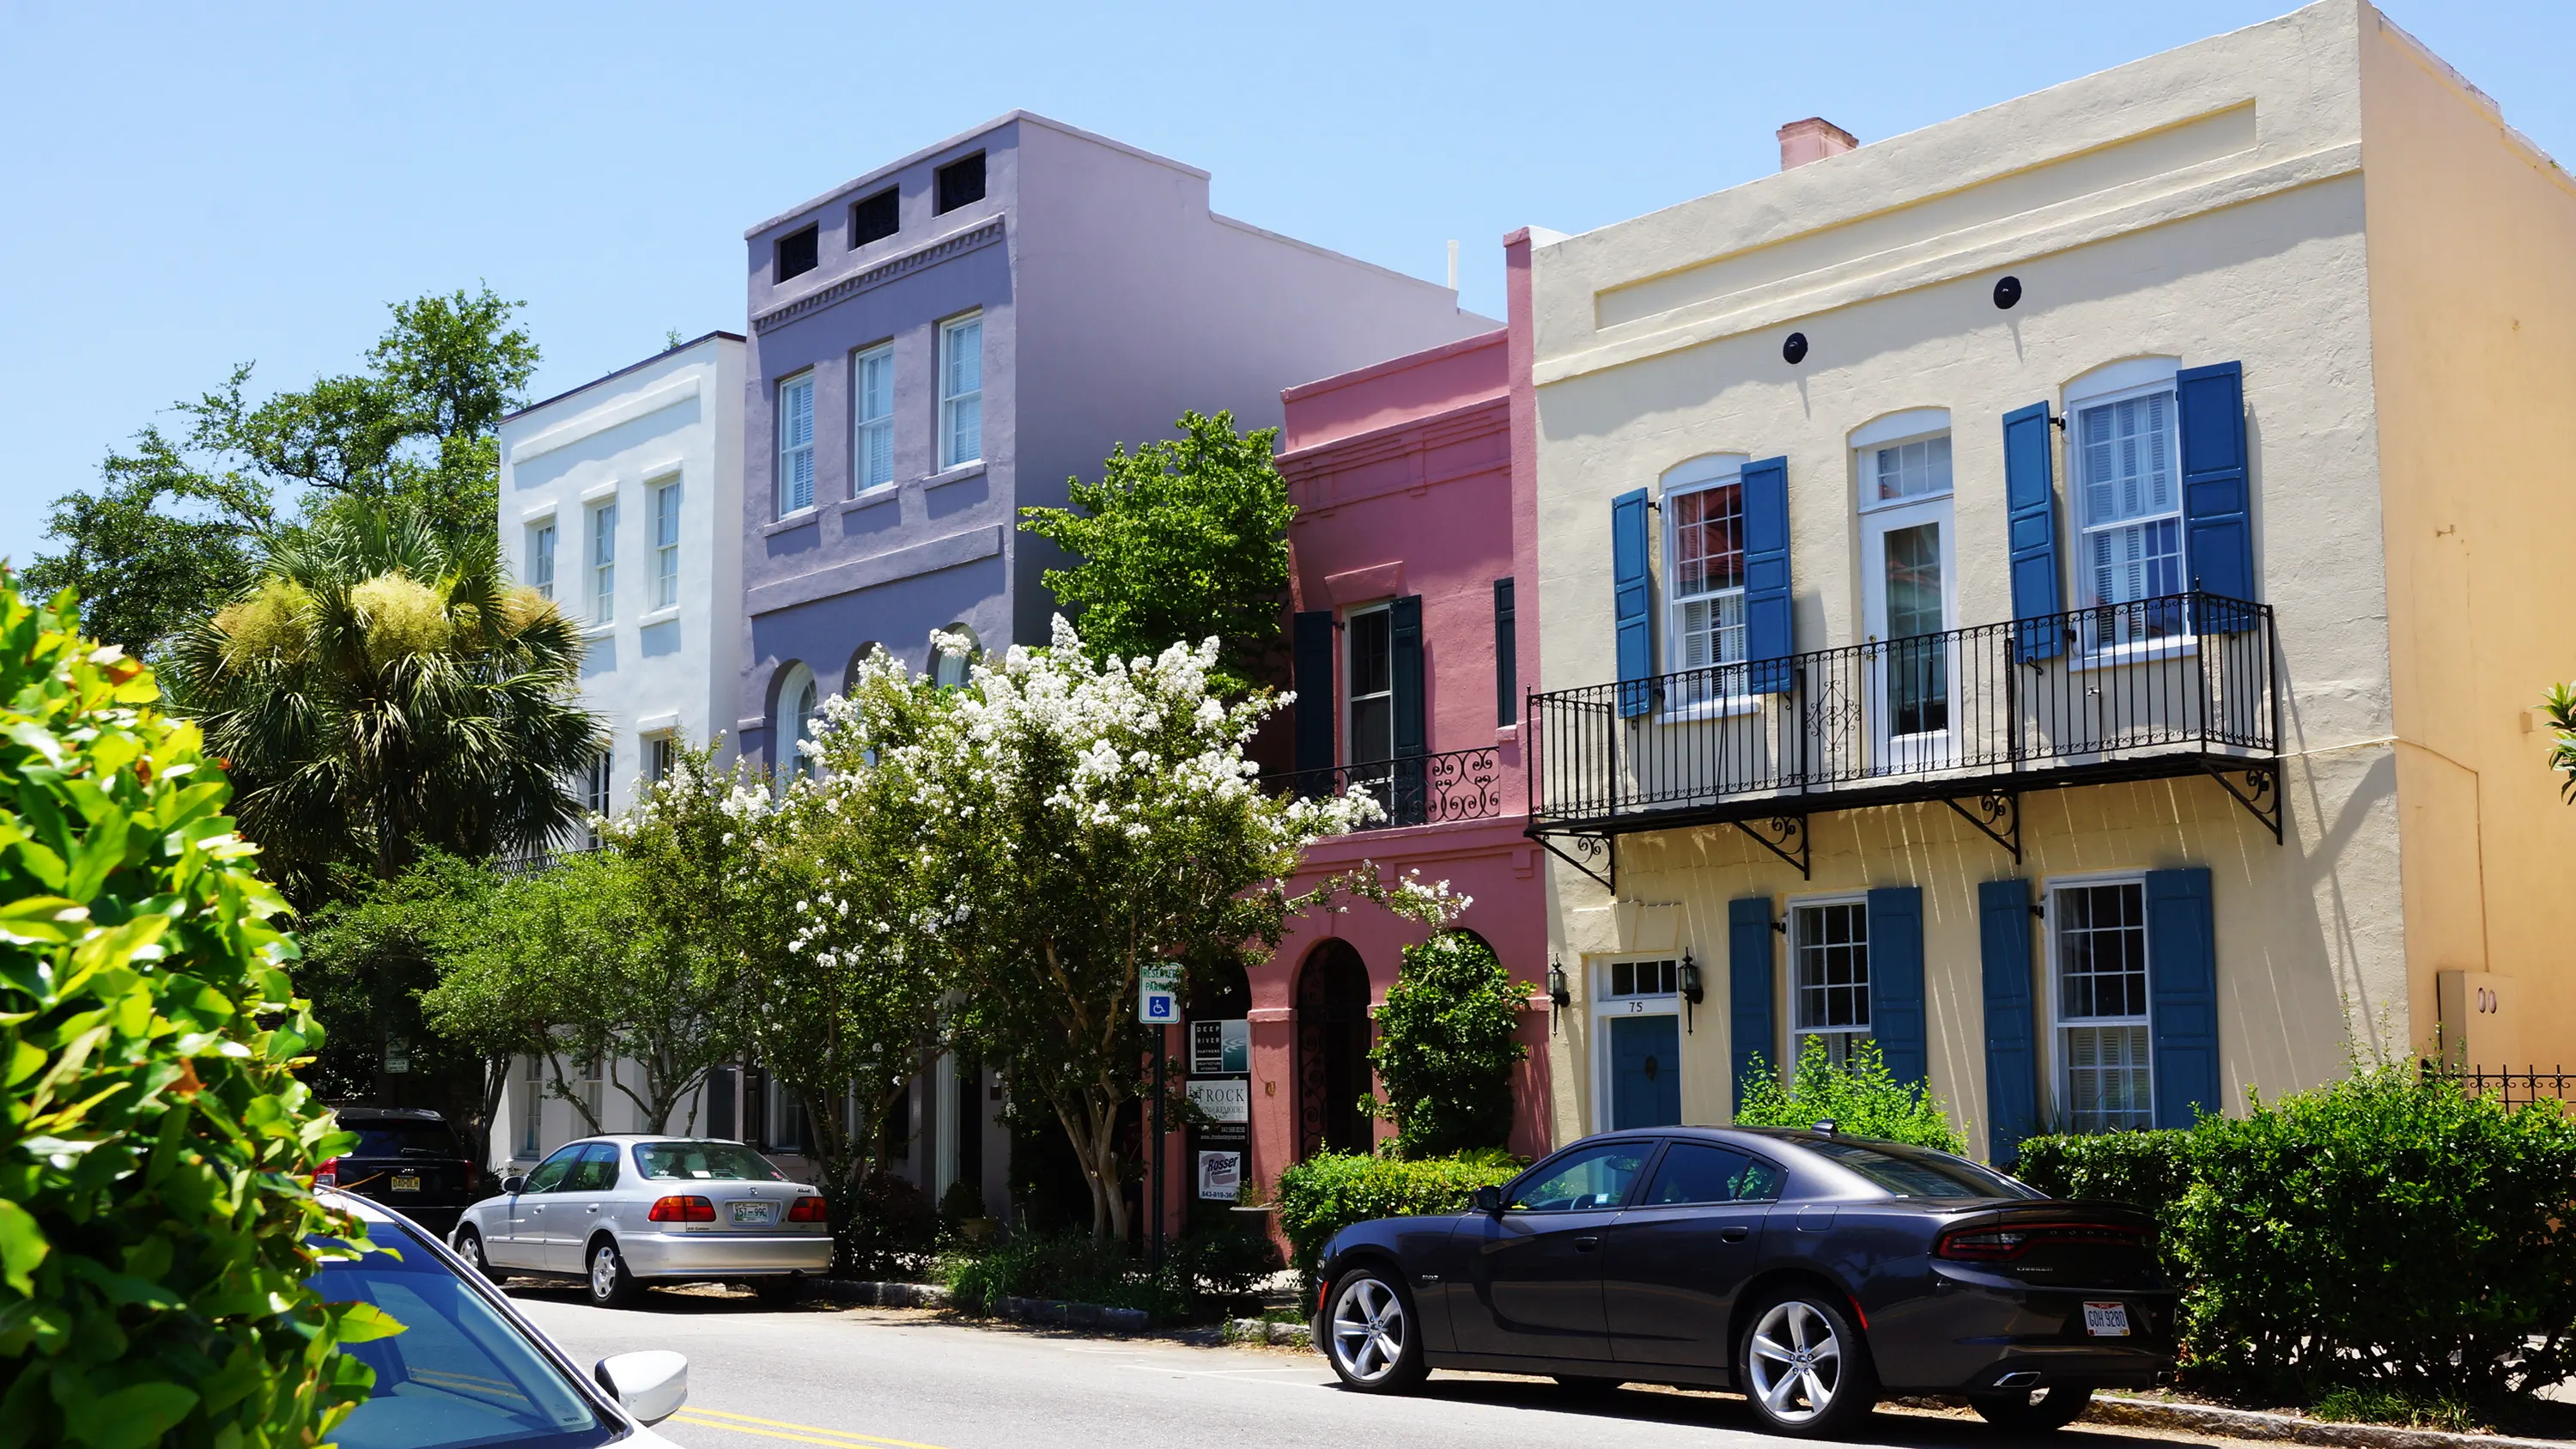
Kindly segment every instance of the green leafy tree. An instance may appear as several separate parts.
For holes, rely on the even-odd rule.
[[[243,831],[267,850],[290,891],[309,899],[319,893],[333,864],[353,863],[380,880],[392,880],[428,847],[470,858],[538,850],[584,818],[568,784],[601,747],[598,722],[579,703],[580,633],[552,602],[503,582],[490,532],[455,540],[414,511],[399,509],[332,517],[267,553],[258,586],[184,632],[171,652],[178,693],[237,777]]]
[[[1211,686],[1218,695],[1236,696],[1276,680],[1290,577],[1286,530],[1295,512],[1272,458],[1276,427],[1239,435],[1228,411],[1209,417],[1191,410],[1177,424],[1181,437],[1150,442],[1129,454],[1122,443],[1105,462],[1102,481],[1068,480],[1070,509],[1023,508],[1020,527],[1057,545],[1079,560],[1072,568],[1046,570],[1043,582],[1077,619],[1085,646],[1099,657],[1151,658],[1171,646],[1213,637],[1221,642]]]
[[[1378,1040],[1368,1056],[1385,1095],[1368,1106],[1396,1121],[1395,1150],[1407,1159],[1507,1147],[1512,1119],[1511,1071],[1528,1053],[1517,1035],[1529,988],[1512,980],[1487,943],[1464,931],[1448,931],[1404,949],[1398,975],[1377,1015]]]
[[[1894,1078],[1875,1042],[1863,1040],[1854,1048],[1847,1066],[1833,1065],[1822,1051],[1803,1052],[1785,1084],[1756,1056],[1741,1085],[1735,1119],[1738,1125],[1808,1128],[1830,1120],[1841,1135],[1909,1144],[1957,1154],[1967,1152],[1966,1140],[1951,1123],[1943,1104],[1921,1083],[1901,1083]]]
[[[923,820],[913,844],[928,902],[925,936],[938,947],[963,1038],[1004,1072],[1017,1107],[1051,1112],[1066,1134],[1091,1195],[1095,1237],[1126,1237],[1120,1109],[1138,1097],[1154,1038],[1134,1017],[1140,973],[1156,964],[1243,959],[1275,949],[1290,914],[1356,893],[1384,901],[1418,918],[1444,923],[1457,904],[1443,888],[1383,885],[1372,868],[1292,896],[1286,888],[1306,844],[1376,813],[1365,797],[1306,801],[1260,790],[1250,777],[1243,746],[1276,702],[1263,696],[1226,706],[1210,693],[1218,643],[1170,647],[1152,658],[1095,663],[1072,627],[1059,619],[1051,649],[1013,649],[998,667],[978,663],[948,707],[923,712],[913,737],[881,747],[882,765],[913,781]]]
[[[2558,684],[2551,687],[2542,704],[2555,735],[2549,759],[2549,766],[2562,775],[2561,787],[2563,799],[2576,804],[2576,686]]]
[[[453,536],[490,532],[496,507],[497,421],[523,400],[539,351],[514,318],[519,306],[483,288],[392,304],[390,325],[355,373],[318,378],[310,387],[254,401],[248,394],[253,364],[238,364],[221,387],[175,405],[177,428],[144,427],[127,452],[110,451],[97,489],[56,499],[48,530],[59,551],[40,554],[29,572],[30,588],[80,587],[86,627],[140,654],[222,603],[254,573],[257,539],[287,528],[299,503],[307,519],[403,504]]]
[[[8,1112],[0,1127],[0,1437],[11,1443],[141,1449],[152,1444],[298,1446],[321,1441],[373,1383],[369,1369],[334,1348],[399,1328],[372,1306],[325,1306],[307,1284],[321,1262],[347,1252],[316,1241],[358,1232],[355,1220],[321,1206],[309,1189],[314,1168],[350,1143],[292,1072],[319,1034],[284,973],[296,947],[273,923],[286,906],[225,814],[228,784],[204,753],[196,726],[158,713],[153,676],[119,651],[81,638],[70,596],[33,607],[0,578],[0,1052],[5,1052]]]

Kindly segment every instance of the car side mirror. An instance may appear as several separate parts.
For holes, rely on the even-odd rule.
[[[515,1196],[522,1191],[525,1181],[524,1176],[518,1175],[505,1176],[501,1181],[500,1188],[503,1194]]]
[[[1504,1199],[1500,1186],[1487,1185],[1475,1188],[1471,1200],[1471,1210],[1490,1215],[1500,1215],[1504,1209]]]
[[[648,1426],[674,1414],[688,1399],[686,1356],[666,1349],[624,1353],[601,1359],[594,1368],[594,1377],[630,1413]]]

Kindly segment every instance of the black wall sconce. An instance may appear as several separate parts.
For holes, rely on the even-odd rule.
[[[1800,364],[1809,352],[1808,341],[1802,332],[1793,332],[1783,341],[1782,352],[1785,361],[1794,366]]]
[[[1679,991],[1686,1005],[1686,1031],[1695,1032],[1695,1008],[1704,998],[1704,986],[1701,969],[1687,948],[1679,966]]]
[[[1551,1035],[1555,1028],[1555,1012],[1560,1011],[1570,1005],[1570,992],[1566,974],[1559,960],[1552,954],[1546,977],[1547,993],[1554,1009],[1551,1013]]]
[[[2023,289],[2017,277],[2008,275],[1997,280],[1993,287],[1992,298],[1995,307],[2001,310],[2010,310],[2021,300]]]

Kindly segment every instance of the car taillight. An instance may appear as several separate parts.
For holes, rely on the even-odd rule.
[[[802,1196],[795,1201],[786,1216],[786,1221],[793,1223],[820,1223],[828,1221],[826,1202],[819,1196]]]
[[[340,1159],[334,1158],[323,1162],[314,1172],[313,1185],[317,1188],[337,1188],[338,1182]]]
[[[2143,1249],[2146,1238],[2136,1231],[2103,1224],[2017,1224],[2010,1226],[1948,1232],[1939,1239],[1933,1253],[1944,1260],[1995,1261],[2016,1258],[2036,1244],[2078,1244]]]
[[[705,1197],[690,1195],[673,1195],[657,1199],[648,1210],[648,1220],[655,1222],[713,1222],[717,1219],[711,1201]]]

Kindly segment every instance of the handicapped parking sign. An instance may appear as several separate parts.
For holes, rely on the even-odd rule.
[[[1159,1026],[1173,1024],[1179,1020],[1178,997],[1181,981],[1181,970],[1177,965],[1159,964],[1145,967],[1140,973],[1138,1008],[1138,1019],[1141,1024]]]

